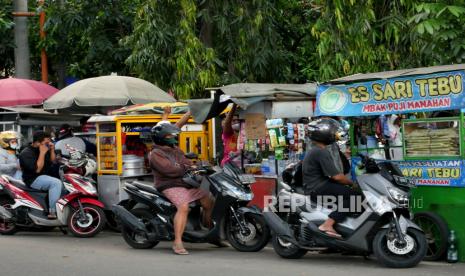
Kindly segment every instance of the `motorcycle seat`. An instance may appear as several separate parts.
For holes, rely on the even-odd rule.
[[[16,179],[6,175],[1,176],[5,178],[6,178],[10,184],[22,190],[27,192],[42,193],[48,193],[48,191],[44,191],[35,189],[29,187],[21,180]]]

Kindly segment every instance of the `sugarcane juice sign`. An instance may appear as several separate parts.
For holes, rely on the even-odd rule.
[[[393,114],[442,110],[460,109],[465,106],[464,79],[465,71],[453,71],[433,74],[413,76],[402,78],[397,78],[354,83],[341,85],[320,85],[318,88],[316,112],[317,116],[325,115],[346,116],[365,116],[387,114]]]
[[[442,161],[400,161],[396,162],[404,175],[404,176],[411,177],[415,182],[417,186],[442,186],[465,187],[465,179],[462,174],[463,174],[465,165],[463,160],[444,160]]]

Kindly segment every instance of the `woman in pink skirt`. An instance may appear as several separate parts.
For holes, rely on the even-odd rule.
[[[213,204],[208,192],[197,188],[193,188],[181,180],[186,172],[192,165],[191,161],[184,157],[184,153],[176,146],[177,142],[177,137],[180,131],[179,127],[169,124],[156,125],[152,130],[152,138],[155,144],[154,148],[150,154],[150,165],[153,171],[156,188],[161,192],[176,206],[177,210],[174,220],[174,226],[175,238],[173,246],[174,253],[180,255],[186,255],[190,253],[183,247],[182,236],[186,226],[189,212],[189,203],[199,200],[204,210],[204,222],[207,226],[211,226],[211,215]]]

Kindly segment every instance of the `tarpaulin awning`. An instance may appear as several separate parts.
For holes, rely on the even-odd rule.
[[[217,116],[227,107],[229,103],[235,103],[244,110],[257,103],[264,101],[283,101],[304,100],[315,99],[317,87],[316,83],[298,84],[277,84],[255,83],[238,83],[220,87],[206,89],[208,90],[215,91],[214,98],[208,99],[197,99],[188,101],[189,107],[196,122],[200,123]]]
[[[416,68],[397,70],[391,71],[375,72],[377,73],[356,74],[332,80],[323,84],[341,84],[357,82],[363,81],[378,80],[419,75],[423,75],[444,72],[461,70],[465,70],[465,64],[457,64],[453,65],[436,66]]]

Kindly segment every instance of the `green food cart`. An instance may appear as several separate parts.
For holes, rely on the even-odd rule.
[[[377,159],[388,159],[398,163],[404,175],[411,177],[416,181],[417,188],[412,190],[411,209],[415,214],[417,223],[421,226],[427,235],[429,246],[428,256],[430,260],[442,259],[446,250],[448,229],[455,230],[458,242],[459,255],[460,261],[465,261],[465,220],[463,216],[465,209],[465,122],[464,118],[465,96],[465,64],[400,70],[376,73],[352,75],[321,84],[318,89],[316,115],[349,117],[351,124],[350,143],[353,164],[357,162],[357,153],[364,152]]]

